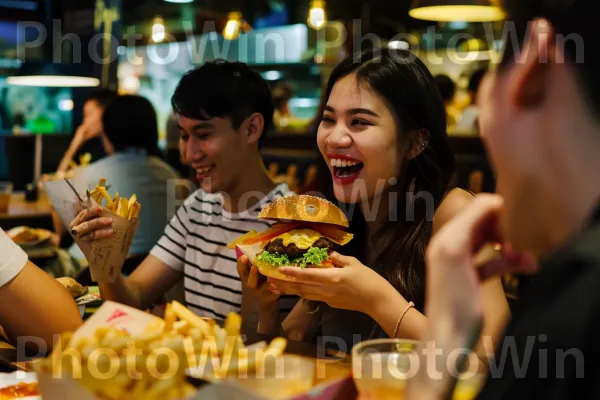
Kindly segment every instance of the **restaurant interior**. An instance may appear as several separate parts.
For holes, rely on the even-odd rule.
[[[84,118],[86,98],[102,89],[121,95],[139,95],[150,101],[156,113],[158,128],[158,148],[164,160],[196,189],[198,183],[191,168],[183,164],[179,154],[180,134],[170,99],[186,71],[218,59],[246,63],[268,83],[276,105],[275,118],[264,139],[261,154],[272,181],[286,184],[297,194],[317,180],[320,155],[315,140],[322,113],[320,106],[325,85],[335,66],[356,50],[384,47],[409,50],[422,59],[438,83],[447,108],[449,141],[456,160],[455,185],[476,194],[495,191],[495,179],[477,127],[475,99],[478,72],[487,69],[501,47],[503,13],[492,1],[330,0],[0,0],[0,227],[14,238],[21,236],[21,246],[34,263],[55,278],[70,276],[95,295],[94,301],[79,306],[85,320],[102,308],[97,289],[90,275],[88,261],[67,251],[74,241],[68,234],[57,235],[56,226],[62,224],[44,182],[72,177],[74,171],[104,158],[103,149],[91,140],[79,148],[66,171],[57,172]],[[351,367],[343,362],[317,364],[318,379],[309,385],[323,384],[331,392],[316,398],[347,399],[355,397],[356,388],[343,379]],[[196,398],[212,398],[209,391],[223,390],[219,398],[262,398],[234,388],[217,389],[202,386],[205,394]],[[28,368],[7,345],[0,358],[6,369]],[[314,358],[317,348],[299,343],[288,343],[288,351]],[[507,275],[503,283],[510,303],[517,298],[518,281]],[[142,259],[139,255],[125,259],[123,270],[130,274]],[[42,398],[71,398],[56,388],[57,393]],[[178,310],[177,318],[190,324],[185,311]],[[172,215],[156,215],[165,225]],[[448,6],[441,11],[429,6],[439,4]],[[483,9],[462,13],[468,7]],[[184,200],[189,191],[178,198]]]

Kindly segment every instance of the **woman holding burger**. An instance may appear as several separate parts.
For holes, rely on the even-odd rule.
[[[245,255],[238,260],[238,271],[245,286],[257,301],[260,312],[259,332],[265,334],[285,334],[292,339],[303,340],[310,326],[320,325],[322,336],[342,338],[348,353],[355,342],[384,336],[421,339],[428,320],[424,314],[425,282],[425,249],[432,235],[469,203],[474,197],[463,190],[451,188],[454,160],[447,138],[444,105],[433,78],[424,64],[412,53],[401,50],[377,49],[349,57],[333,70],[325,93],[322,119],[318,129],[317,144],[330,173],[316,182],[325,186],[316,191],[346,210],[354,240],[341,250],[346,256],[333,251],[330,256],[337,269],[283,267],[278,271],[294,281],[270,278],[262,283],[257,268],[250,265]],[[510,314],[501,283],[499,279],[487,283],[484,292],[486,307],[482,334],[496,338],[501,333]],[[278,299],[281,294],[293,294],[303,298],[283,322],[279,322]]]

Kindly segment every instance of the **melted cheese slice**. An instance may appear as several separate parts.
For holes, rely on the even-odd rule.
[[[272,240],[281,239],[283,240],[283,245],[287,246],[292,243],[293,243],[300,249],[304,250],[310,248],[319,238],[323,236],[319,233],[311,229],[293,229],[276,237]]]

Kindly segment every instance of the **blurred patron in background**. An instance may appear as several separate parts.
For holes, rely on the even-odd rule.
[[[277,129],[285,128],[293,117],[289,105],[289,101],[293,95],[293,91],[291,86],[287,83],[280,83],[275,86],[273,93],[273,98],[275,109],[273,119],[274,124]]]
[[[114,150],[112,154],[85,167],[77,169],[75,177],[81,177],[93,188],[101,178],[107,178],[111,193],[118,193],[122,197],[130,197],[135,193],[143,206],[140,213],[140,226],[134,238],[129,256],[146,256],[161,236],[165,225],[171,217],[168,213],[170,204],[174,204],[176,194],[169,192],[169,180],[179,179],[178,173],[160,158],[161,154],[158,147],[158,127],[156,113],[151,103],[144,97],[133,95],[126,95],[114,99],[104,112],[102,119],[105,139]],[[85,258],[75,243],[70,251],[77,260]]]
[[[471,135],[478,134],[479,129],[477,123],[479,112],[476,102],[477,95],[482,81],[486,73],[486,69],[479,69],[472,74],[467,89],[469,99],[469,103],[460,116],[455,127],[455,133],[463,135]]]
[[[57,169],[57,174],[63,174],[71,168],[73,162],[79,163],[77,156],[88,152],[92,155],[92,160],[96,160],[110,154],[114,151],[104,132],[102,124],[102,116],[105,110],[112,100],[117,97],[116,93],[108,90],[99,90],[86,99],[84,106],[83,123],[78,127],[66,153],[63,157]]]
[[[446,109],[448,125],[448,130],[453,130],[457,122],[460,115],[460,111],[458,109],[455,104],[456,86],[455,82],[448,76],[444,74],[440,74],[435,77],[435,82],[439,90]]]

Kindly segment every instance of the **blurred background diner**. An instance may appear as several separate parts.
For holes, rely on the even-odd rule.
[[[408,0],[367,2],[355,0],[218,0],[29,0],[0,2],[0,227],[7,231],[16,227],[29,227],[51,233],[39,242],[22,244],[32,259],[53,274],[79,276],[86,263],[79,253],[64,251],[73,245],[54,213],[39,181],[77,175],[93,181],[106,174],[115,191],[130,197],[135,191],[149,205],[148,197],[161,198],[155,207],[142,208],[142,222],[131,257],[147,254],[148,248],[141,243],[155,243],[158,232],[146,218],[151,215],[162,227],[174,213],[174,206],[164,206],[168,180],[177,177],[188,178],[187,189],[172,203],[178,205],[197,185],[180,151],[179,130],[170,102],[175,86],[185,72],[205,62],[220,58],[248,63],[271,85],[275,107],[274,123],[264,141],[262,153],[271,178],[299,192],[309,189],[317,176],[316,127],[320,121],[319,108],[323,87],[334,66],[355,50],[385,46],[394,49],[410,49],[432,70],[447,108],[451,146],[457,158],[456,184],[475,193],[495,191],[495,183],[477,128],[477,111],[474,101],[483,73],[500,48],[503,26],[499,9],[490,7],[491,13],[463,16],[452,6],[441,14],[424,14]],[[98,40],[98,34],[110,33],[111,40]],[[47,40],[37,40],[41,29],[47,34]],[[139,163],[131,161],[142,153]]]

